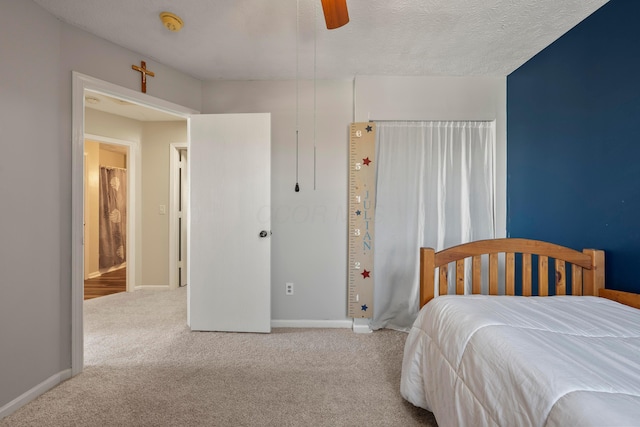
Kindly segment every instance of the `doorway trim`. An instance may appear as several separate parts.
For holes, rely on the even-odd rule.
[[[179,156],[180,149],[188,149],[188,142],[177,142],[170,144],[170,187],[169,210],[169,289],[178,289],[177,271],[178,255],[177,247],[179,242],[179,232],[177,224],[177,214],[179,202],[178,198],[179,190],[178,166],[180,161]]]
[[[140,276],[138,270],[138,263],[139,255],[136,251],[139,243],[140,220],[139,216],[140,212],[139,208],[141,204],[138,196],[141,192],[141,154],[139,142],[123,140],[92,134],[85,134],[84,139],[106,144],[122,146],[128,148],[127,162],[127,190],[126,261],[127,268],[126,287],[127,292],[133,291]]]
[[[199,111],[182,106],[77,72],[72,70],[72,213],[71,294],[71,373],[73,377],[82,372],[84,365],[84,338],[83,334],[84,260],[83,231],[84,196],[84,115],[85,105],[84,94],[85,90],[93,91],[182,117],[189,121],[190,115],[199,114]]]

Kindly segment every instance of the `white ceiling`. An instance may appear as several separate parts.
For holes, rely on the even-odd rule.
[[[294,0],[33,0],[62,20],[140,54],[143,59],[154,60],[202,80],[226,79],[239,80],[313,78],[314,74],[319,79],[352,78],[356,75],[389,75],[506,76],[604,4],[608,0],[347,0],[351,22],[336,30],[326,30],[320,0],[299,0],[299,14]],[[186,22],[183,30],[175,34],[164,28],[158,17],[163,10],[178,14]],[[299,19],[298,44],[296,40],[297,15]],[[296,43],[300,57],[296,61]]]

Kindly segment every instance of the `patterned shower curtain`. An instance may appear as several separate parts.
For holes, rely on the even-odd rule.
[[[100,186],[99,209],[100,214],[99,225],[99,269],[109,268],[120,265],[126,261],[126,219],[127,183],[126,170],[119,168],[100,166]]]

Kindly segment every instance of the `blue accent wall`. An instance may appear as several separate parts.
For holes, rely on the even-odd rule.
[[[507,77],[507,232],[510,237],[521,237],[545,240],[578,249],[593,248],[605,250],[607,288],[640,292],[640,128],[640,24],[640,0],[612,0]]]

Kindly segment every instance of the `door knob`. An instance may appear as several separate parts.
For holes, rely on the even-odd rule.
[[[259,237],[264,238],[268,236],[269,234],[266,230],[262,230],[259,234]]]

